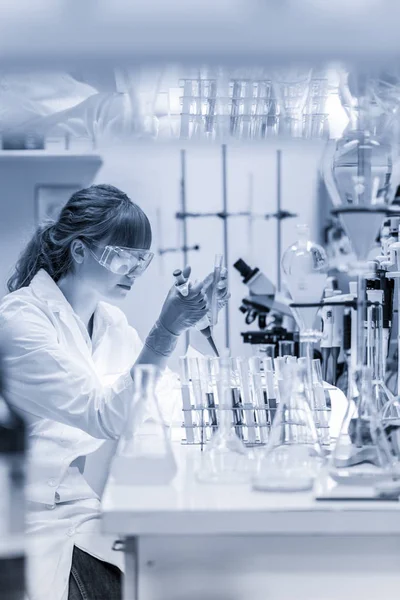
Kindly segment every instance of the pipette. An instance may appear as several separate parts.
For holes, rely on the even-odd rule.
[[[212,336],[212,331],[210,325],[209,319],[207,315],[206,315],[196,324],[196,328],[205,336],[209,343],[216,357],[220,357],[218,351]],[[187,296],[189,292],[189,280],[184,277],[182,271],[178,269],[173,272],[173,275],[175,279],[175,284],[178,290],[182,296]],[[215,276],[214,279],[215,282]]]

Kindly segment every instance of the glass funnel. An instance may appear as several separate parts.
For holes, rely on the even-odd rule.
[[[323,453],[319,441],[312,414],[306,395],[306,370],[301,366],[290,363],[286,363],[283,367],[283,379],[279,379],[280,400],[270,434],[268,443],[258,463],[257,470],[252,480],[254,489],[269,491],[297,491],[310,489],[318,472],[324,461]]]
[[[197,473],[198,480],[205,483],[213,483],[236,484],[248,481],[251,467],[248,451],[236,433],[232,413],[231,376],[231,360],[228,356],[224,356],[219,359],[213,359],[216,367],[216,375],[218,394],[218,430],[214,434],[204,450],[200,467]]]
[[[355,370],[353,377],[349,377],[348,407],[341,428],[340,433],[332,457],[330,468],[330,474],[332,478],[340,483],[348,483],[356,485],[372,485],[377,481],[391,477],[394,463],[388,438],[384,430],[380,416],[376,409],[372,385],[372,368],[364,366]]]
[[[309,229],[307,225],[297,225],[298,240],[285,251],[282,258],[282,266],[288,290],[294,303],[300,305],[293,309],[293,313],[299,327],[302,339],[310,338],[314,340],[318,338],[320,334],[314,330],[314,323],[318,309],[318,305],[321,301],[326,283],[328,264],[328,260],[324,249],[310,240]],[[314,303],[317,306],[306,306]]]
[[[120,438],[112,468],[112,474],[118,483],[130,485],[168,485],[176,474],[177,468],[168,432],[160,411],[155,389],[159,370],[152,365],[141,365],[134,368],[134,399],[128,417],[126,426]]]

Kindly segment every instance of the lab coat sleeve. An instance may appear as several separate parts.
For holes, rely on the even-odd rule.
[[[178,374],[166,366],[163,372],[158,383],[156,390],[159,407],[164,421],[168,425],[172,425],[174,421],[181,421],[181,416],[180,409],[181,403],[180,380]],[[132,349],[132,353],[135,357],[139,356],[140,352],[143,347],[143,343],[137,331],[131,326],[127,324],[129,337],[131,341]]]
[[[0,316],[0,324],[7,340],[4,359],[7,377],[8,399],[16,408],[39,417],[52,419],[85,431],[93,437],[101,439],[118,438],[126,421],[129,408],[133,400],[133,382],[128,372],[122,375],[110,386],[102,385],[94,369],[88,368],[86,361],[82,361],[80,356],[64,351],[58,342],[56,331],[51,322],[37,307],[21,307],[6,318]]]

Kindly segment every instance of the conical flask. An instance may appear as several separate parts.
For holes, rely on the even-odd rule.
[[[158,373],[158,369],[152,365],[141,365],[134,368],[134,381],[135,387],[134,400],[132,404],[127,423],[119,441],[111,472],[118,483],[130,485],[168,485],[176,474],[177,468],[168,432],[160,411],[155,390]]]
[[[348,407],[341,428],[340,433],[332,457],[330,468],[330,474],[333,479],[341,483],[360,484],[370,485],[380,480],[391,476],[394,463],[389,442],[376,407],[373,394],[372,377],[372,368],[364,366],[355,370],[353,377],[349,377]]]
[[[216,371],[217,388],[218,392],[218,430],[212,436],[203,453],[201,464],[197,472],[198,480],[205,483],[216,483],[233,484],[246,482],[250,479],[251,465],[251,460],[249,452],[237,435],[233,421],[231,382],[232,372],[232,360],[226,355],[214,360],[214,364]]]
[[[279,380],[280,394],[280,400],[270,434],[269,442],[258,464],[257,471],[253,478],[253,488],[258,490],[275,491],[299,491],[311,488],[324,459],[310,407],[306,395],[306,385],[307,375],[304,367],[290,363],[283,366],[284,378]]]

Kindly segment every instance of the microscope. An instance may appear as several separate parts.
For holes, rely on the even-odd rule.
[[[233,266],[241,274],[243,283],[248,287],[249,295],[244,298],[239,309],[245,316],[246,325],[252,324],[257,318],[259,330],[241,333],[244,343],[249,343],[253,345],[259,345],[272,344],[276,345],[276,357],[278,353],[278,346],[280,341],[292,341],[298,346],[298,333],[294,332],[295,326],[290,305],[291,300],[278,292],[273,284],[259,268],[251,268],[243,259],[239,259]]]

